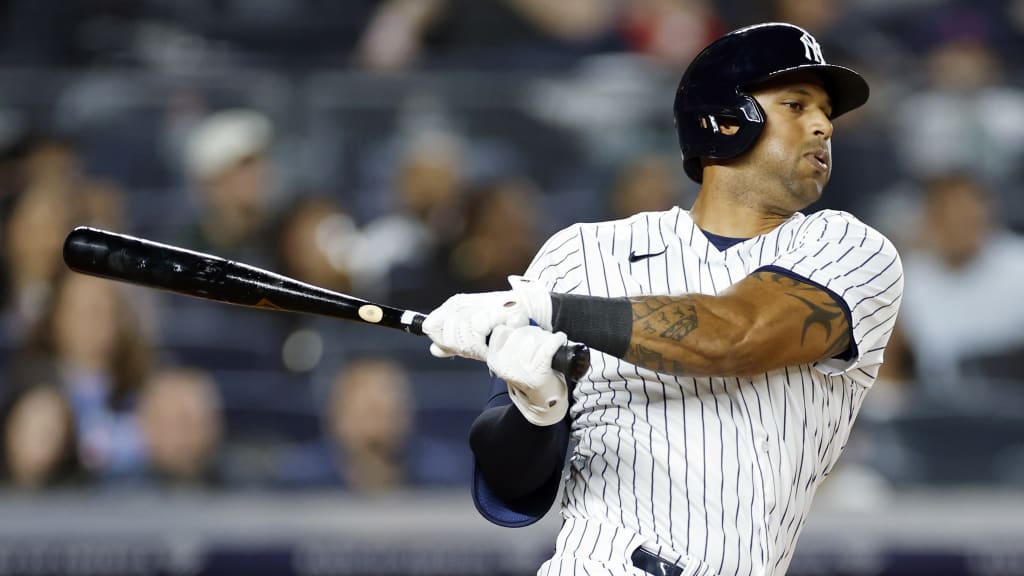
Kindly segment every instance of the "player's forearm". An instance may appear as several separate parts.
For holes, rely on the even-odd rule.
[[[746,375],[761,371],[763,362],[750,341],[751,329],[754,323],[755,311],[723,306],[720,299],[701,295],[651,296],[629,298],[633,320],[628,349],[622,358],[632,363],[661,373],[696,375]]]
[[[554,295],[553,329],[565,332],[570,339],[651,370],[673,374],[702,375],[745,375],[763,371],[766,358],[764,348],[752,341],[756,310],[741,303],[725,303],[722,298],[700,295],[666,296],[646,296],[626,298],[603,298]]]

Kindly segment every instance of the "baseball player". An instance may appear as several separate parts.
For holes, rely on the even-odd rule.
[[[831,172],[832,119],[864,104],[870,90],[855,71],[826,63],[817,40],[800,27],[771,22],[734,31],[713,42],[688,66],[675,95],[674,110],[685,172],[702,187],[692,208],[637,214],[624,220],[574,225],[552,236],[510,291],[455,295],[428,316],[424,324],[436,356],[456,354],[486,361],[497,382],[492,400],[471,429],[470,443],[476,457],[475,504],[486,518],[507,526],[527,525],[544,514],[554,500],[569,444],[561,511],[563,522],[553,554],[538,574],[764,575],[785,573],[815,492],[842,452],[862,401],[875,380],[901,299],[903,279],[900,257],[886,238],[848,213],[828,210],[806,215],[799,212],[819,198]],[[591,372],[574,385],[550,368],[551,354],[568,340],[589,345],[593,352]]]

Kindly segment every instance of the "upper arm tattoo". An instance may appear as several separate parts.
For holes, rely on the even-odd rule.
[[[769,281],[783,286],[786,290],[786,294],[802,302],[808,310],[804,319],[800,344],[805,347],[808,330],[814,326],[822,326],[825,340],[829,345],[824,357],[829,358],[838,355],[848,348],[850,340],[845,314],[841,306],[825,291],[817,287],[776,272],[757,272],[754,277],[762,281]]]
[[[810,311],[805,319],[801,337],[801,345],[805,344],[806,336],[808,329],[812,326],[817,325],[821,325],[825,331],[825,336],[826,340],[831,340],[832,332],[832,322],[843,314],[838,305],[834,303],[815,303],[795,293],[788,293],[788,295],[804,303]]]

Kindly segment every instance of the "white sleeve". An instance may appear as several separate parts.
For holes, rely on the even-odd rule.
[[[855,348],[852,357],[845,359],[834,358],[817,362],[814,366],[821,372],[829,374],[859,370],[874,373],[870,368],[882,363],[884,350],[895,323],[903,291],[903,271],[900,257],[892,243],[880,233],[845,212],[828,211],[814,216],[795,240],[794,249],[782,253],[764,268],[784,270],[826,290],[844,307],[850,325]]]

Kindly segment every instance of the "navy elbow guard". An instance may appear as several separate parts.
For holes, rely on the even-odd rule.
[[[469,443],[474,454],[475,466],[472,491],[474,503],[480,514],[490,522],[507,527],[518,527],[530,525],[542,518],[554,503],[568,446],[570,425],[567,418],[555,425],[542,427],[531,424],[509,400],[506,383],[494,377],[492,397],[485,410],[474,422],[470,431]]]

